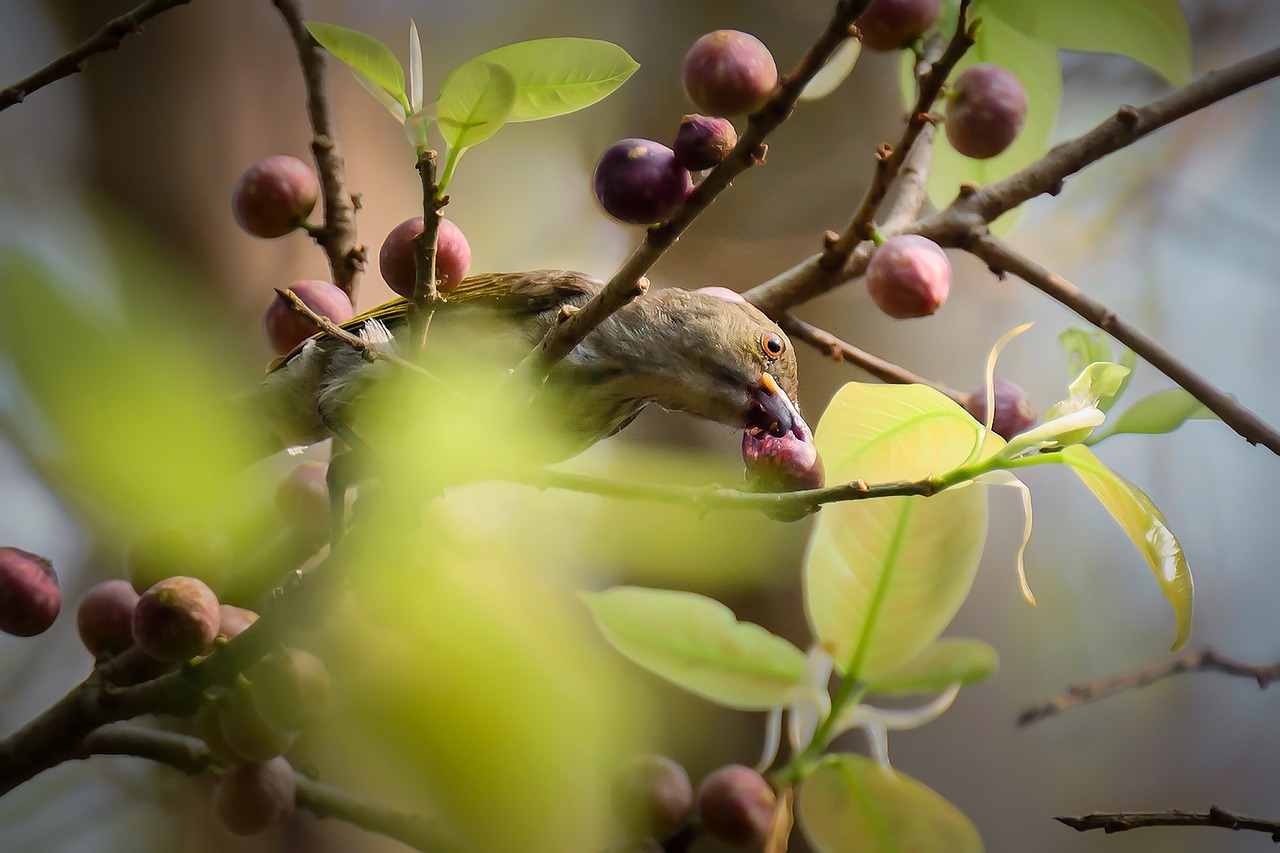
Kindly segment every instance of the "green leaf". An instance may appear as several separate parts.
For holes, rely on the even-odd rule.
[[[314,21],[305,21],[305,26],[318,43],[346,65],[354,72],[367,78],[388,93],[409,112],[409,103],[405,93],[405,80],[403,68],[390,49],[375,38],[355,30]]]
[[[1120,434],[1162,434],[1171,432],[1192,419],[1215,419],[1216,415],[1181,387],[1157,392],[1139,401],[1122,413],[1106,431],[1090,439],[1088,444],[1094,444],[1106,438]]]
[[[1109,362],[1095,362],[1086,366],[1069,386],[1070,397],[1074,400],[1088,400],[1092,402],[1114,396],[1119,390],[1130,373],[1130,369],[1117,363]]]
[[[985,489],[961,486],[931,497],[900,497],[832,504],[824,508],[814,528],[805,561],[804,592],[807,614],[814,634],[843,671],[867,680],[886,675],[918,655],[940,635],[968,593],[982,550],[986,532],[987,504]],[[930,387],[849,383],[837,393],[820,420],[815,440],[832,482],[862,479],[868,482],[911,480],[947,472],[965,462],[983,430],[962,407]],[[994,435],[988,441],[994,449],[1004,443]]]
[[[804,656],[794,645],[757,625],[737,621],[729,609],[717,601],[690,593],[632,587],[617,587],[602,593],[582,594],[606,640],[623,655],[661,677],[721,705],[744,710],[764,710],[782,704],[790,690],[805,683]]]
[[[493,63],[471,60],[454,70],[443,83],[437,105],[437,118],[442,136],[452,149],[466,149],[487,140],[501,128],[511,113],[516,99],[516,84],[512,73],[502,66]]]
[[[515,102],[506,120],[510,122],[532,121],[571,113],[597,103],[625,83],[640,66],[622,47],[606,41],[578,38],[548,38],[521,42],[491,50],[472,59],[466,64],[487,62],[503,66],[513,75],[517,90]]]
[[[857,63],[861,52],[861,40],[847,39],[837,50],[824,66],[811,78],[797,98],[801,101],[815,100],[825,97],[835,91],[847,78]]]
[[[1058,460],[1071,466],[1076,473],[1123,529],[1144,557],[1175,614],[1176,634],[1172,649],[1180,649],[1189,638],[1193,596],[1193,583],[1188,565],[1179,542],[1169,529],[1161,512],[1144,492],[1106,466],[1086,447],[1075,445],[1055,454]]]
[[[979,853],[984,849],[980,835],[968,817],[934,791],[903,773],[891,770],[861,756],[848,754],[830,756],[802,785],[798,799],[801,827],[817,853]]]
[[[955,684],[967,685],[987,679],[997,670],[998,656],[996,650],[985,642],[973,639],[943,638],[931,645],[922,653],[904,665],[868,683],[868,690],[874,694],[901,695],[939,692]]]
[[[994,158],[979,160],[961,156],[949,145],[944,132],[938,134],[928,186],[929,198],[940,210],[955,199],[961,184],[970,183],[983,186],[1005,178],[1036,160],[1047,151],[1061,101],[1062,83],[1057,48],[1049,43],[1023,35],[984,7],[975,44],[959,62],[951,80],[969,66],[982,62],[994,63],[1013,71],[1023,83],[1028,95],[1028,114],[1019,135],[1007,150]],[[905,101],[909,108],[914,102],[915,83],[913,78],[914,54],[910,51],[902,51],[901,79]],[[992,230],[1005,233],[1016,222],[1017,210],[998,218]]]
[[[1059,334],[1058,340],[1067,358],[1067,365],[1070,376],[1075,377],[1088,365],[1097,362],[1109,362],[1113,360],[1113,350],[1109,336],[1101,331],[1093,331],[1078,327],[1071,327]]]
[[[985,8],[996,11],[1004,21],[1024,34],[1069,50],[1120,54],[1147,65],[1175,85],[1185,86],[1191,80],[1191,39],[1186,18],[1178,0],[1072,0],[1068,2],[1028,2],[1024,0],[985,0]]]

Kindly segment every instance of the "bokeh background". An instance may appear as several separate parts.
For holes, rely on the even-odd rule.
[[[1136,551],[1068,472],[1029,471],[1038,520],[1026,560],[1039,607],[1021,600],[1012,562],[1022,524],[1016,495],[995,494],[988,550],[973,592],[948,633],[985,639],[1002,655],[998,677],[968,690],[938,722],[891,738],[893,764],[948,797],[977,823],[991,851],[1262,850],[1267,836],[1208,829],[1076,834],[1049,817],[1098,810],[1206,809],[1211,803],[1250,815],[1280,817],[1276,696],[1243,679],[1188,674],[1019,730],[1017,711],[1072,684],[1162,659],[1173,633],[1171,616]],[[204,306],[245,389],[270,356],[259,323],[274,286],[328,275],[323,255],[302,235],[266,242],[242,234],[229,214],[229,191],[243,168],[266,154],[309,155],[301,81],[286,31],[268,2],[195,2],[162,15],[120,49],[0,115],[0,241],[98,273],[121,248],[144,257],[175,299]],[[1280,242],[1273,202],[1280,194],[1280,85],[1271,83],[1193,116],[1070,180],[1062,196],[1031,201],[1011,241],[1125,316],[1272,423],[1280,422],[1274,323],[1280,312]],[[568,267],[607,277],[641,236],[608,220],[593,203],[589,178],[598,153],[621,136],[670,138],[687,106],[678,70],[685,49],[702,32],[726,26],[759,34],[785,69],[796,61],[830,13],[819,0],[721,2],[542,0],[312,0],[311,17],[364,30],[403,51],[411,15],[423,34],[429,92],[455,64],[494,46],[535,37],[571,35],[614,40],[642,63],[633,80],[599,106],[555,121],[512,126],[463,159],[448,212],[470,237],[476,271]],[[767,167],[745,174],[650,274],[656,285],[751,287],[813,253],[823,230],[843,225],[865,186],[875,145],[899,135],[896,58],[868,54],[834,96],[805,106],[771,139]],[[1181,538],[1198,585],[1192,644],[1263,665],[1280,659],[1273,486],[1280,461],[1215,422],[1196,422],[1169,436],[1109,440],[1100,456],[1151,495]],[[536,512],[560,519],[574,534],[551,537],[506,529],[522,499],[487,486],[458,504],[486,518],[488,535],[536,546],[585,587],[626,581],[694,590],[724,598],[740,615],[806,644],[797,578],[809,522],[788,525],[746,515],[702,520],[565,495],[538,496]],[[977,386],[988,346],[1010,326],[1037,321],[1001,360],[1000,372],[1027,388],[1041,412],[1061,397],[1068,377],[1055,338],[1075,317],[1018,281],[998,281],[974,260],[953,254],[957,280],[947,307],[932,319],[895,323],[876,311],[857,282],[797,312],[871,351],[959,389]],[[59,767],[0,801],[0,851],[250,850],[209,821],[204,793],[172,772],[121,758]],[[89,671],[70,617],[81,590],[120,571],[120,545],[95,537],[76,503],[42,480],[37,465],[0,437],[0,542],[47,554],[59,568],[67,603],[52,632],[34,641],[0,636],[0,732],[11,732]],[[373,255],[390,227],[419,210],[420,190],[402,131],[339,65],[330,77],[350,189],[360,194],[359,235]],[[696,779],[720,763],[755,761],[763,727],[759,716],[718,711],[632,668],[619,668],[631,693],[648,696],[641,740],[682,760]],[[77,42],[132,3],[7,0],[0,9],[0,84],[19,78]],[[657,411],[574,462],[575,469],[626,474],[639,449],[697,453],[697,475],[740,481],[736,434]],[[1064,54],[1065,100],[1055,139],[1082,132],[1122,103],[1142,103],[1168,90],[1154,73],[1117,57]],[[1280,6],[1231,0],[1188,1],[1197,75],[1273,46],[1280,37]],[[264,850],[394,850],[395,844],[304,816],[260,844]],[[802,402],[812,421],[854,369],[801,350]],[[337,754],[353,789],[384,790],[372,763]],[[374,270],[362,278],[358,305],[368,308],[392,296]],[[1169,386],[1152,368],[1140,366],[1131,397]],[[0,372],[0,402],[13,403],[13,387]],[[93,274],[82,283],[90,291],[112,277]]]

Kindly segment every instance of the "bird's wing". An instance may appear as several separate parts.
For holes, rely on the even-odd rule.
[[[563,270],[537,270],[511,273],[486,273],[466,278],[439,303],[437,310],[444,311],[461,304],[480,305],[498,312],[508,312],[516,314],[535,314],[554,309],[578,297],[591,297],[604,286],[600,281],[581,273]],[[393,327],[407,316],[409,299],[399,297],[360,314],[340,326],[344,329],[356,334],[368,320],[376,320]],[[300,352],[308,341],[324,337],[321,331],[268,365],[267,374],[280,369]]]

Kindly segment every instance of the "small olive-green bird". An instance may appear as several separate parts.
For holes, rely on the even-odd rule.
[[[694,415],[756,434],[790,435],[807,442],[813,439],[796,405],[797,369],[790,342],[779,327],[746,301],[675,288],[648,292],[611,315],[551,371],[543,390],[534,396],[532,413],[566,437],[558,455],[566,458],[627,427],[648,404]],[[447,382],[453,360],[513,366],[545,337],[563,307],[581,308],[604,287],[600,280],[561,269],[478,275],[466,279],[435,308],[423,364]],[[393,368],[384,361],[371,362],[344,343],[318,334],[272,364],[264,381],[248,398],[272,427],[274,450],[307,445],[331,436],[329,425],[351,423],[351,410],[382,372]],[[407,300],[400,298],[355,318],[343,326],[376,346],[394,349],[396,335],[407,328]]]

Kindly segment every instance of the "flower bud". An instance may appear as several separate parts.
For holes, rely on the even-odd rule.
[[[683,119],[673,147],[674,156],[679,164],[690,171],[699,171],[713,168],[725,159],[737,144],[737,134],[731,122],[724,118],[699,115],[686,115]]]

